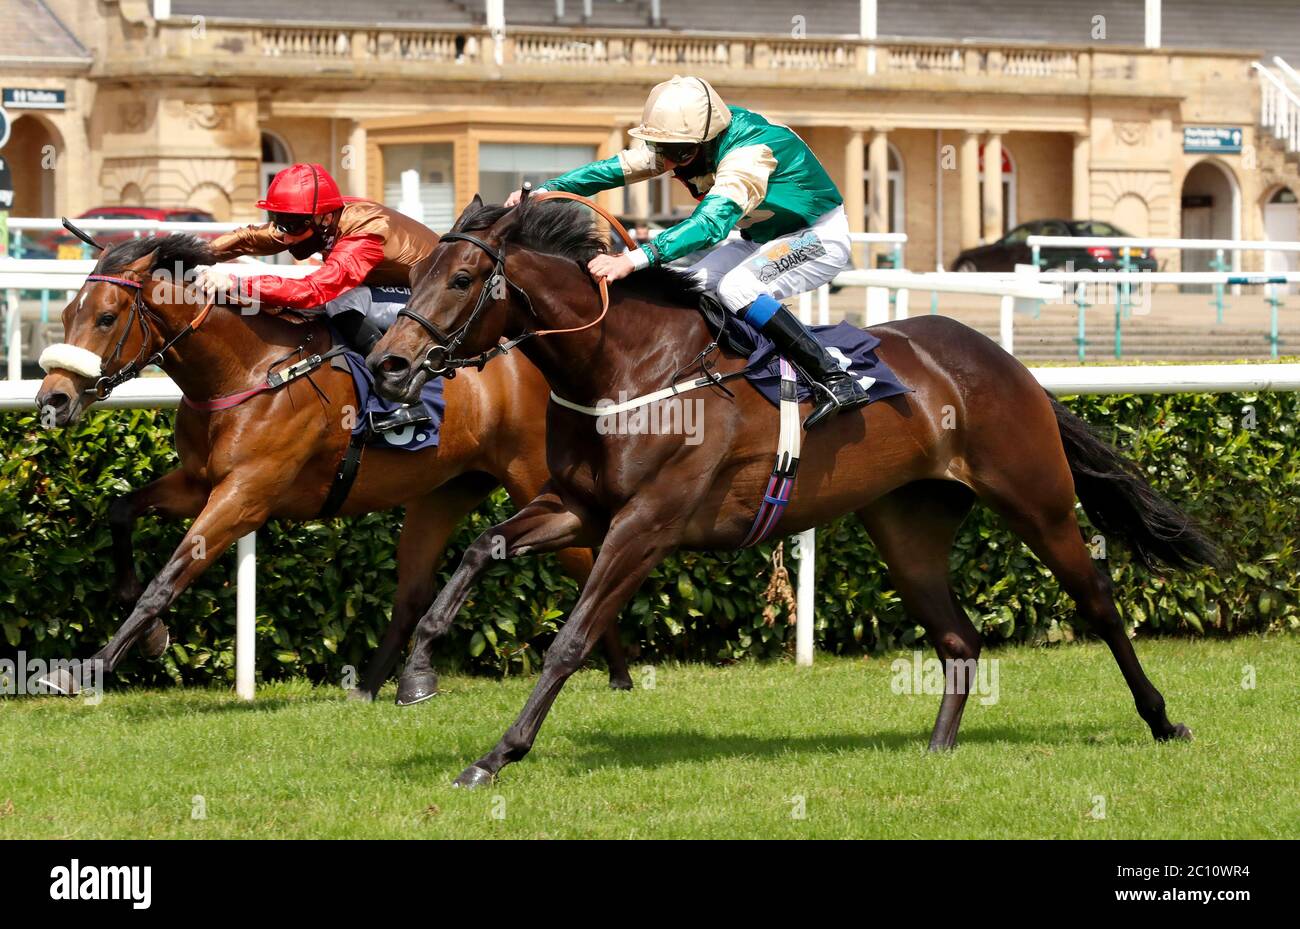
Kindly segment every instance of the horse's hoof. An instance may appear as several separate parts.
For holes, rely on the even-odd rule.
[[[1158,741],[1185,741],[1189,742],[1193,741],[1193,734],[1189,727],[1182,723],[1173,725],[1172,730],[1162,737],[1158,737]]]
[[[59,668],[39,678],[36,682],[38,686],[43,687],[48,694],[60,696],[77,696],[81,691],[80,683],[76,676],[65,668]]]
[[[157,659],[165,653],[170,644],[170,635],[168,627],[161,621],[156,620],[142,639],[140,647],[143,654],[150,659]]]
[[[471,765],[462,772],[453,782],[453,787],[471,789],[489,785],[494,781],[494,775],[485,769],[475,765]]]
[[[399,680],[396,702],[398,706],[411,706],[425,701],[436,695],[438,679],[436,672],[430,671],[403,673]]]
[[[609,686],[611,690],[620,691],[630,691],[634,689],[634,684],[630,677],[626,676],[622,676],[616,677],[612,676],[609,680]]]
[[[349,701],[369,703],[374,701],[376,695],[371,691],[361,688],[353,688],[348,691],[347,697]]]

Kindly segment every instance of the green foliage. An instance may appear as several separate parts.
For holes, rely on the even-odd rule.
[[[1074,399],[1069,406],[1131,452],[1156,487],[1191,512],[1228,550],[1232,568],[1154,577],[1133,564],[1121,544],[1108,539],[1109,570],[1127,620],[1147,631],[1210,636],[1300,626],[1300,556],[1295,547],[1300,518],[1300,394],[1263,393],[1256,395],[1121,396]],[[112,497],[164,474],[175,462],[169,412],[95,412],[73,430],[44,431],[34,415],[10,414],[0,418],[0,563],[0,630],[6,646],[46,658],[85,656],[103,645],[128,612],[113,599],[113,567],[106,511]],[[395,548],[402,514],[396,512],[313,524],[274,523],[258,535],[258,670],[266,679],[303,675],[336,682],[346,666],[362,668],[386,627],[396,577]],[[737,554],[680,553],[657,570],[622,614],[623,637],[637,657],[720,661],[781,656],[793,646],[787,608],[768,592],[774,543]],[[440,666],[508,674],[536,669],[542,651],[575,598],[576,587],[551,558],[494,564],[439,649]],[[989,641],[1054,641],[1075,636],[1072,605],[1037,559],[984,508],[976,508],[961,532],[953,557],[954,587],[973,621]],[[819,647],[839,653],[876,652],[916,644],[924,635],[906,616],[862,527],[845,518],[818,532],[817,635]],[[130,658],[121,671],[128,682],[223,682],[233,679],[234,557],[226,557],[182,596],[167,617],[174,643],[161,662]],[[146,582],[180,541],[184,527],[145,516],[136,528],[137,563]],[[511,511],[500,494],[463,523],[439,574],[443,584],[470,540]]]

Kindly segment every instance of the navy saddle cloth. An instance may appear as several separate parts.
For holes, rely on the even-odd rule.
[[[811,326],[811,330],[818,340],[851,376],[867,387],[869,403],[903,394],[911,391],[876,354],[880,340],[865,330],[843,321],[833,326]],[[780,374],[780,358],[772,341],[735,315],[718,307],[711,312],[705,309],[704,313],[713,331],[717,331],[720,314],[723,331],[721,341],[729,350],[747,356],[746,378],[773,406],[779,406]],[[797,380],[798,400],[807,401],[814,399],[814,391],[801,375]]]
[[[369,446],[415,451],[437,446],[440,440],[440,431],[445,413],[444,379],[435,377],[425,384],[421,392],[421,402],[431,418],[430,422],[373,434],[368,442]],[[352,434],[356,435],[366,429],[372,417],[381,417],[398,409],[402,405],[384,399],[376,390],[373,377],[361,354],[349,348],[343,354],[353,379],[357,397],[359,414]],[[403,306],[410,295],[409,288],[372,287],[371,292],[376,310],[389,310],[389,304],[400,302]],[[331,336],[335,345],[346,345],[346,340],[331,326]],[[370,318],[375,319],[378,314],[370,313]]]

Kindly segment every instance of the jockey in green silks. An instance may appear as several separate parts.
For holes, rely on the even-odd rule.
[[[689,269],[721,304],[767,335],[781,353],[821,388],[821,400],[804,423],[808,429],[837,411],[864,405],[867,392],[780,301],[826,284],[851,263],[849,229],[840,192],[808,146],[790,128],[772,123],[753,111],[727,105],[704,79],[678,76],[653,88],[644,109],[641,125],[629,131],[638,142],[616,156],[586,165],[545,182],[537,188],[586,195],[671,173],[684,183],[698,203],[691,216],[639,248],[620,255],[597,255],[588,265],[592,275],[612,282],[649,265],[671,262],[705,248],[711,251]],[[508,206],[520,201],[518,190],[505,201]],[[734,228],[740,230],[740,239],[727,239]]]

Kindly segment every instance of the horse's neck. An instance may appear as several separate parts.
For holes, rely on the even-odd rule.
[[[702,316],[695,309],[651,303],[632,295],[620,296],[617,282],[610,285],[611,307],[602,323],[579,332],[537,337],[522,343],[521,349],[546,377],[552,388],[567,400],[592,405],[602,399],[616,399],[622,391],[631,397],[664,387],[675,372],[688,365],[710,341]],[[564,329],[585,325],[600,312],[600,304],[586,271],[569,262],[560,262],[547,269],[543,278],[551,286],[529,288],[538,319],[524,321],[529,328]],[[573,293],[593,294],[590,298],[572,300]]]
[[[217,307],[213,309],[199,329],[180,339],[164,358],[162,368],[178,385],[186,396],[196,400],[205,400],[227,395],[256,386],[269,346],[235,310]],[[186,307],[183,312],[167,312],[168,338],[182,330],[194,314],[188,312],[193,307]]]

